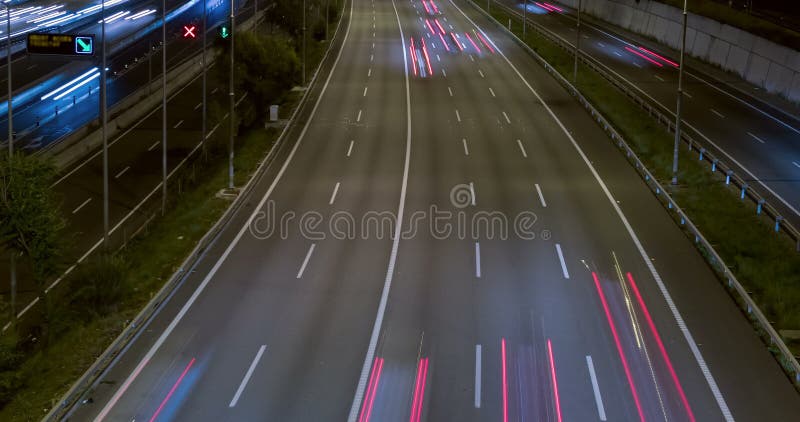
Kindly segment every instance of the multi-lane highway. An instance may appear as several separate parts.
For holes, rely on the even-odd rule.
[[[310,101],[284,139],[287,143],[259,178],[248,199],[166,303],[69,416],[71,420],[280,420],[284,421],[601,420],[788,420],[800,410],[798,394],[697,252],[591,118],[525,52],[463,1],[353,0],[331,51],[310,91]]]
[[[721,72],[687,66],[684,88],[683,122],[688,133],[736,169],[737,173],[770,201],[783,216],[793,222],[796,226],[800,225],[800,155],[797,146],[800,135],[800,122],[797,115],[747,92],[732,77]],[[674,116],[678,74],[678,58],[666,49],[643,37],[617,33],[615,29],[583,21],[580,45],[582,51],[609,69],[619,78],[624,80],[652,105]],[[529,1],[527,18],[531,21],[541,25],[573,46],[576,38],[574,10],[560,4]],[[495,5],[504,5],[521,15],[523,10],[522,1],[505,0]]]

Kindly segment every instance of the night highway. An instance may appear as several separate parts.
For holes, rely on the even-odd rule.
[[[791,383],[693,246],[590,117],[529,55],[465,1],[350,1],[332,49],[310,89],[311,100],[285,138],[292,141],[258,179],[245,206],[235,214],[164,305],[94,384],[87,400],[73,408],[68,420],[347,420],[351,421],[420,420],[788,420],[800,410],[800,401]]]
[[[725,73],[712,70],[707,73],[700,69],[689,69],[686,74],[683,120],[693,137],[713,147],[721,158],[731,163],[743,177],[764,193],[785,217],[800,224],[800,158],[795,143],[800,135],[800,120],[795,106],[788,106],[788,111],[760,99],[758,88],[748,84],[738,83]],[[656,43],[637,37],[632,39],[625,35],[615,34],[611,30],[584,22],[582,26],[581,47],[583,52],[600,61],[639,91],[656,107],[675,113],[675,87],[678,75],[678,58],[672,53],[664,53]],[[574,11],[566,7],[548,10],[532,2],[528,2],[528,18],[543,25],[569,43],[574,43],[576,35]],[[517,2],[505,1],[501,3],[521,12],[523,7]]]

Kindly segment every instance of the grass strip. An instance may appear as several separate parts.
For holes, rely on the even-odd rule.
[[[721,174],[711,172],[709,167],[699,160],[697,155],[687,152],[686,148],[681,148],[679,178],[681,185],[669,193],[706,237],[778,331],[800,329],[800,255],[795,250],[795,245],[785,236],[775,233],[771,222],[764,217],[758,217],[749,203],[739,200],[738,192],[725,185]],[[663,186],[670,186],[674,136],[601,76],[582,64],[579,68],[577,88],[613,125]],[[536,32],[529,27],[524,42],[551,64],[557,71],[571,80],[574,62],[573,56]],[[520,18],[494,6],[490,12],[498,22],[512,21],[512,31],[522,40],[522,24]],[[796,356],[800,352],[800,342],[789,339],[787,344]]]

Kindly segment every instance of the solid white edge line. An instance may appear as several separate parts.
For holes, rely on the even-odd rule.
[[[296,276],[297,279],[300,279],[304,273],[305,270],[312,254],[315,249],[315,243],[312,243],[309,248],[301,265]]]
[[[638,237],[611,193],[584,152],[561,121],[538,93],[532,87],[520,72],[492,40],[489,40],[504,59],[533,94],[534,94],[570,141],[598,183],[631,237],[642,258],[655,280],[679,328],[684,336],[693,355],[699,366],[726,421],[731,422],[735,421],[724,398],[699,349],[658,272],[655,268],[649,256],[643,247]],[[488,38],[488,35],[451,0],[450,3]]]
[[[481,260],[480,247],[479,242],[475,242],[475,274],[476,278],[481,278]]]
[[[351,26],[351,19],[348,19],[347,29],[345,33],[343,42],[331,69],[308,119],[305,124],[297,140],[283,165],[265,194],[234,238],[200,284],[186,302],[179,312],[174,318],[130,374],[120,386],[115,393],[94,420],[96,422],[102,421],[135,379],[142,369],[152,358],[185,315],[238,243],[260,210],[269,198],[291,162],[303,139],[329,84],[339,62],[346,43],[348,39]],[[353,9],[353,4],[351,0],[351,17]]]
[[[595,371],[591,355],[586,356],[587,365],[593,390],[599,418],[602,421],[606,421],[606,415]]]
[[[334,202],[340,186],[340,182],[337,182],[334,188],[331,196],[329,201],[329,205],[332,205]]]
[[[361,402],[363,398],[364,392],[380,334],[385,313],[394,272],[399,244],[407,189],[411,149],[411,114],[410,87],[408,69],[408,59],[406,51],[405,38],[396,5],[394,0],[391,0],[396,17],[402,45],[404,64],[404,73],[406,93],[406,149],[403,175],[393,242],[383,288],[369,344],[348,418],[348,422],[356,422]]]
[[[540,201],[543,207],[547,208],[547,205],[544,198],[543,193],[541,189],[539,184],[535,184],[535,187],[537,191]]]
[[[557,252],[557,255],[559,259],[561,268],[562,270],[562,274],[565,279],[570,279],[569,275],[564,258],[560,244],[556,243],[555,247]]]
[[[482,367],[482,346],[479,344],[477,344],[475,350],[475,381],[474,404],[474,408],[481,408],[481,383],[482,373],[481,375]]]
[[[249,381],[266,348],[266,345],[261,345],[255,357],[251,363],[234,396],[229,404],[229,408],[235,407],[241,395]]]

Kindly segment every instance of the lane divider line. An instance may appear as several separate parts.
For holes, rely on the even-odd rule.
[[[596,405],[598,412],[599,419],[602,421],[606,421],[606,415],[605,410],[600,391],[592,358],[589,354],[586,357],[587,365],[594,394]]]
[[[352,141],[351,139],[347,153],[347,157],[350,157],[353,149],[354,143],[353,139]]]
[[[519,147],[524,158],[527,158],[527,153],[520,139],[518,139],[516,140]]]
[[[255,357],[251,363],[243,378],[230,403],[229,404],[229,408],[235,407],[238,402],[241,395],[248,383],[267,346],[265,345],[261,345]]]
[[[481,263],[480,246],[479,242],[475,242],[475,274],[476,278],[481,278]]]
[[[555,247],[557,252],[561,267],[563,276],[566,279],[570,279],[569,275],[565,262],[560,244],[556,243]]]
[[[340,186],[340,182],[338,182],[336,183],[329,201],[329,205],[333,205],[334,202]]]
[[[468,156],[469,156],[469,152],[467,144],[467,140],[464,138],[462,138],[462,142],[464,150],[465,155]]]
[[[535,187],[539,197],[542,207],[546,208],[548,206],[547,205],[544,198],[543,193],[541,189],[539,184],[535,184]]]
[[[482,383],[481,379],[482,375],[482,348],[481,344],[477,344],[475,350],[475,380],[474,403],[474,408],[481,408],[481,389]]]
[[[90,197],[87,199],[72,211],[72,214],[76,214],[78,212],[89,203],[92,199],[92,197]]]
[[[315,243],[312,243],[309,248],[300,268],[297,273],[296,278],[298,279],[302,278],[303,275],[312,254],[315,248]]]

